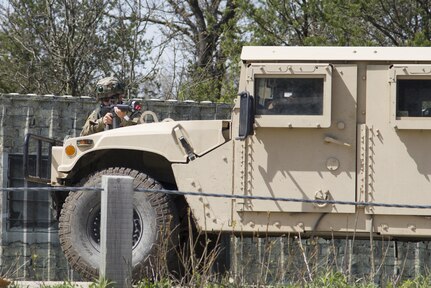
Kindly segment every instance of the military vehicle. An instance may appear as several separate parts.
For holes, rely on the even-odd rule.
[[[158,231],[172,229],[183,222],[185,211],[190,210],[197,227],[204,231],[215,232],[253,233],[259,231],[275,235],[301,233],[302,238],[310,235],[326,237],[382,237],[419,240],[431,237],[431,209],[416,205],[431,204],[431,108],[431,48],[408,47],[244,47],[241,56],[242,64],[239,85],[239,95],[233,108],[231,120],[195,121],[172,121],[139,125],[111,130],[87,136],[67,139],[63,145],[52,147],[51,179],[46,179],[54,186],[100,186],[101,175],[131,175],[135,180],[134,187],[200,192],[201,196],[173,196],[160,193],[134,193],[133,263],[135,275],[142,276],[140,272],[151,266],[150,259],[157,257],[155,248],[163,240]],[[53,199],[59,214],[61,244],[72,267],[86,277],[97,276],[100,214],[100,194],[83,192],[55,192]],[[250,197],[243,199],[207,197],[208,193]],[[281,198],[303,199],[307,201],[285,201]],[[251,197],[268,197],[276,200],[260,200]],[[411,205],[403,208],[395,205]]]

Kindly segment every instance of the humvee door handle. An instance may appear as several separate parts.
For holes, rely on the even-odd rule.
[[[327,136],[326,136],[324,140],[327,143],[331,143],[340,145],[344,146],[351,147],[351,144],[337,140],[337,139]]]

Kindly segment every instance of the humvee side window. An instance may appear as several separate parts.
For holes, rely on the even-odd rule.
[[[431,80],[419,80],[401,79],[397,79],[397,104],[396,117],[431,117]]]
[[[396,64],[390,67],[389,82],[391,86],[391,104],[392,102],[391,122],[396,129],[431,129],[431,65],[401,64]]]
[[[256,115],[262,115],[323,115],[323,78],[255,78],[255,87]]]
[[[254,96],[256,109],[255,118],[255,127],[261,127],[315,128],[326,128],[331,126],[332,65],[324,63],[251,63],[247,68],[247,80],[246,89]]]

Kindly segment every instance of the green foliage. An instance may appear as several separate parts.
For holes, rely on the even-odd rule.
[[[137,288],[169,288],[175,286],[173,282],[171,280],[167,279],[163,279],[159,281],[155,282],[145,279],[143,279],[134,286]]]
[[[250,38],[250,43],[260,45],[318,45],[355,46],[372,45],[395,46],[415,45],[422,46],[429,45],[431,38],[431,16],[429,8],[425,2],[408,0],[395,1],[387,0],[359,0],[353,1],[331,0],[289,1],[271,0],[260,0],[256,2],[244,1],[241,6],[244,12],[250,19],[247,29],[253,34]]]
[[[225,100],[232,102],[232,91],[237,89],[234,81],[239,77],[236,67],[241,48],[241,36],[238,24],[240,11],[236,0],[212,0],[204,2],[200,1],[184,0],[186,1],[165,1],[166,9],[164,15],[159,15],[153,21],[166,29],[169,39],[175,39],[182,47],[186,47],[189,61],[184,67],[185,72],[177,90],[177,98],[183,100],[191,100],[200,101],[205,100],[216,101]],[[166,18],[174,19],[166,22]]]
[[[44,288],[72,288],[76,288],[80,287],[78,285],[73,283],[69,281],[66,281],[61,284],[49,285],[43,284],[39,287]]]
[[[110,0],[80,1],[67,0],[63,1],[10,0],[0,5],[0,93],[17,92],[21,93],[91,95],[95,81],[109,74],[115,75],[127,83],[131,96],[142,95],[160,97],[162,80],[156,77],[161,68],[154,66],[154,58],[161,57],[153,52],[158,48],[153,39],[164,37],[166,47],[171,46],[172,50],[181,51],[182,64],[175,64],[175,69],[183,69],[171,73],[169,82],[177,83],[175,89],[167,92],[166,98],[170,98],[174,90],[178,99],[205,100],[231,103],[238,91],[240,54],[242,45],[369,46],[431,46],[431,15],[429,11],[429,1],[403,0],[356,0],[352,1],[334,0],[283,1],[279,0],[211,0],[205,5],[200,1],[161,1],[160,6],[152,5],[145,6],[139,1]],[[149,35],[147,26],[149,22],[161,25],[163,29],[151,29],[153,35]]]
[[[415,33],[413,39],[410,39],[406,41],[407,46],[413,46],[426,47],[430,47],[431,45],[431,39],[429,38],[429,34],[428,37],[424,31],[420,31]]]
[[[340,272],[335,272],[331,271],[323,274],[316,275],[314,280],[309,282],[302,282],[286,284],[276,284],[270,287],[300,288],[298,287],[307,288],[376,288],[380,286],[374,283],[360,282],[349,282],[347,276]],[[420,276],[416,278],[407,280],[398,285],[392,284],[388,284],[379,287],[393,288],[397,287],[402,288],[426,288],[431,287],[431,276]],[[136,285],[136,288],[166,288],[175,286],[175,282],[165,279],[154,283],[147,280],[143,280]],[[242,287],[242,285],[235,284],[228,279],[224,279],[218,283],[208,283],[200,285],[200,287],[210,288],[223,287]]]
[[[339,272],[330,272],[326,274],[319,277],[313,282],[307,286],[311,288],[317,287],[324,288],[328,288],[330,287],[335,288],[339,288],[346,287],[348,284],[347,277],[341,273]]]
[[[181,100],[208,101],[226,103],[232,103],[237,93],[237,89],[234,76],[225,78],[224,76],[222,80],[219,79],[223,75],[219,75],[220,77],[215,77],[204,68],[196,68],[194,72],[189,76],[190,80],[182,85],[177,97]],[[229,72],[225,72],[227,77],[228,73]]]
[[[309,283],[302,284],[301,287],[312,288],[343,288],[347,287],[356,288],[377,288],[378,286],[373,283],[349,283],[347,276],[344,273],[331,271],[324,274],[316,275],[315,279]]]
[[[205,100],[214,101],[219,97],[218,92],[220,90],[218,87],[219,83],[218,79],[214,77],[207,71],[203,68],[196,67],[195,71],[191,72],[190,80],[184,84],[179,92],[178,97],[181,100],[188,100],[201,101]]]
[[[159,84],[155,78],[158,68],[152,65],[153,61],[151,54],[153,47],[153,40],[146,35],[148,23],[139,1],[122,1],[116,0],[111,2],[114,8],[113,12],[106,10],[107,16],[104,21],[104,29],[106,29],[106,33],[103,44],[109,47],[109,55],[108,60],[102,71],[104,75],[112,73],[125,82],[129,93],[129,97],[136,97],[137,95],[153,97],[159,92]]]
[[[76,3],[69,6],[54,2],[50,4],[39,1],[9,1],[10,10],[3,9],[1,12],[2,26],[7,44],[2,52],[8,56],[3,59],[2,66],[9,66],[4,72],[8,74],[9,82],[18,81],[20,90],[13,92],[32,93],[73,93],[80,90],[80,86],[72,84],[85,75],[78,72],[86,68],[91,62],[85,60],[89,55],[89,49],[95,50],[99,42],[94,27],[83,28],[90,23],[99,23],[101,19],[100,9],[101,3],[96,1],[94,8],[86,7],[86,3]],[[75,16],[71,18],[67,17],[66,11]],[[81,48],[78,43],[87,44]],[[98,55],[93,55],[97,59]]]
[[[103,277],[100,277],[97,281],[90,284],[89,287],[90,288],[106,288],[115,287],[115,283],[108,280]]]
[[[325,26],[319,14],[319,8],[321,1],[312,0],[308,1],[273,1],[259,0],[256,5],[252,2],[244,1],[243,6],[244,12],[251,20],[248,24],[248,29],[252,32],[251,44],[256,45],[306,45],[308,40],[310,44],[318,44],[326,38]]]
[[[92,95],[93,85],[99,78],[108,74],[113,74],[126,81],[135,93],[138,87],[147,80],[152,78],[152,74],[146,71],[146,77],[142,76],[148,57],[151,41],[143,39],[145,23],[137,17],[129,17],[129,13],[133,16],[134,12],[138,10],[137,4],[114,0],[77,1],[71,0],[61,1],[11,0],[5,5],[0,7],[1,38],[0,51],[0,66],[2,73],[0,85],[0,92],[7,92],[51,94]]]
[[[234,44],[263,45],[350,46],[431,46],[431,16],[428,5],[424,1],[403,0],[399,1],[385,0],[357,0],[353,1],[331,0],[288,1],[274,0],[259,0],[255,1],[235,0],[237,10],[235,19],[237,24],[223,31],[219,49],[221,55],[228,55],[223,59],[217,59],[217,63],[212,70],[205,66],[194,66],[189,71],[188,80],[180,90],[180,99],[206,100],[230,102],[234,99],[237,92],[235,82],[239,75],[239,68],[233,64],[239,62],[240,49]],[[209,22],[213,24],[214,18],[208,18]],[[222,67],[227,63],[231,64],[228,68]],[[218,70],[220,74],[213,72]]]
[[[431,287],[431,276],[429,275],[424,276],[422,275],[415,278],[406,280],[399,284],[393,283],[389,283],[385,285],[378,285],[373,283],[361,282],[349,282],[346,275],[340,272],[327,272],[327,273],[316,275],[314,280],[309,282],[301,282],[286,284],[273,284],[269,287],[288,288],[375,288],[379,287],[392,288],[426,288]],[[136,288],[159,288],[182,287],[192,287],[215,288],[224,287],[235,288],[243,287],[243,285],[233,283],[232,279],[224,278],[220,281],[216,282],[199,283],[198,287],[196,282],[187,284],[183,281],[181,285],[175,281],[165,278],[155,282],[145,279],[132,286]],[[50,285],[42,283],[41,288],[75,288],[82,287],[75,283],[66,281],[61,284]],[[99,280],[89,285],[89,288],[103,288],[114,287],[113,283],[103,279],[99,279]],[[22,287],[16,282],[14,282],[7,287],[18,288]],[[208,278],[208,276],[203,276],[203,278]]]
[[[11,81],[8,73],[13,66],[15,61],[11,61],[10,54],[4,51],[14,51],[15,47],[8,39],[7,35],[0,31],[0,52],[0,67],[0,92],[7,93],[11,93],[19,90],[19,84],[15,81]]]
[[[406,280],[399,286],[397,287],[404,288],[426,288],[431,287],[431,275],[427,275],[425,276],[421,275],[421,276],[411,279]]]

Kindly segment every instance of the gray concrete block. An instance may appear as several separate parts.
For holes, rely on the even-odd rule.
[[[128,176],[102,176],[101,211],[101,255],[100,274],[110,281],[115,282],[115,287],[131,287],[132,273],[132,240],[131,233],[133,229],[133,178]]]

